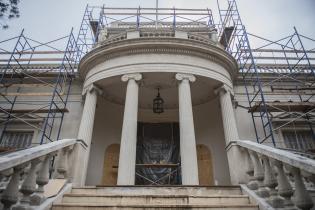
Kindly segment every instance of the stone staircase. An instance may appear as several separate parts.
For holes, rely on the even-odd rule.
[[[209,187],[177,186],[160,186],[156,187],[148,186],[118,186],[116,187],[96,187],[74,188],[72,189],[71,193],[63,195],[62,203],[54,204],[52,208],[54,210],[95,210],[120,209],[124,210],[131,209],[146,209],[150,210],[183,209],[203,210],[207,209],[216,210],[222,209],[227,210],[258,210],[258,206],[251,203],[248,196],[242,194],[240,187],[236,186],[230,186],[226,187],[222,186]]]

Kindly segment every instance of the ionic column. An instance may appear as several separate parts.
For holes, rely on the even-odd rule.
[[[225,84],[219,88],[215,90],[215,93],[219,95],[221,111],[222,119],[223,123],[224,135],[226,144],[226,148],[228,161],[231,180],[231,184],[238,184],[246,182],[245,174],[241,167],[239,167],[240,160],[244,160],[245,156],[239,149],[239,147],[234,144],[233,145],[233,141],[239,140],[238,130],[237,130],[235,117],[231,97],[231,91]]]
[[[195,135],[192,105],[190,85],[190,82],[194,82],[196,79],[193,75],[187,74],[176,74],[176,79],[180,81],[178,86],[179,90],[179,116],[180,138],[180,150],[181,160],[182,182],[183,185],[199,185],[197,156]]]
[[[75,151],[76,156],[75,161],[74,172],[73,177],[74,175],[74,183],[80,186],[84,186],[86,177],[90,151],[91,144],[93,131],[96,106],[97,102],[97,95],[102,93],[102,91],[94,85],[90,85],[86,91],[86,96],[83,110],[77,138],[83,141],[86,146],[86,149],[80,145],[76,146]]]
[[[142,74],[127,74],[122,76],[121,80],[124,82],[128,82],[127,85],[125,105],[124,110],[124,114],[121,139],[119,161],[118,174],[117,185],[135,185],[135,171],[136,157],[137,135],[137,128],[138,106],[139,85],[138,87],[137,81],[142,79]]]
[[[239,140],[238,130],[237,129],[235,117],[231,98],[231,92],[229,88],[227,86],[223,85],[215,91],[218,95],[219,93],[220,101],[221,111],[225,137],[226,145],[233,141]]]

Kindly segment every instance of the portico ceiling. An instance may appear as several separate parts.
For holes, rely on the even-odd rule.
[[[175,78],[175,73],[143,73],[143,79],[139,83],[140,87],[139,92],[139,107],[146,109],[152,109],[153,104],[152,103],[157,94],[157,88],[160,88],[160,92],[161,96],[164,100],[166,109],[178,109],[178,82]],[[206,77],[197,76],[195,82],[191,84],[191,92],[193,105],[197,105],[205,103],[211,100],[216,97],[214,91],[214,89],[220,86],[220,82]],[[126,83],[122,82],[121,77],[117,76],[98,81],[96,83],[103,91],[102,97],[111,102],[117,104],[124,105],[125,98],[126,92]]]

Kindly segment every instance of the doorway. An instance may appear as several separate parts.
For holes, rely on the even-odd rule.
[[[179,123],[139,123],[138,128],[137,156],[136,167],[136,179],[135,181],[136,185],[180,185],[181,183],[179,144]],[[117,182],[120,144],[112,144],[107,147],[105,152],[104,159],[103,175],[102,180],[102,185],[116,186]],[[199,185],[214,185],[212,157],[211,152],[206,145],[198,144],[197,147],[198,172],[199,176]]]
[[[213,170],[212,160],[212,156],[210,151],[207,146],[202,144],[198,144],[197,147],[197,153],[198,169],[199,181],[199,185],[207,186],[210,185],[214,185]]]
[[[136,179],[135,181],[136,185],[180,185],[181,183],[180,165],[179,146],[179,123],[147,123],[139,122],[138,125],[137,153],[136,156]]]
[[[110,144],[106,149],[104,157],[103,174],[102,181],[102,185],[106,185],[113,186],[117,185],[118,170],[119,156],[120,148],[120,144]]]

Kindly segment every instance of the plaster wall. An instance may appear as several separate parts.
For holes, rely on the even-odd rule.
[[[64,118],[60,135],[60,139],[73,138],[77,137],[78,130],[81,118],[83,105],[82,102],[82,82],[79,80],[74,80],[70,90],[70,93],[68,99],[67,108],[69,111],[64,114]],[[17,119],[12,118],[6,130],[9,131],[33,131],[34,133],[32,144],[36,145],[40,143],[40,138],[41,134],[40,129],[42,129],[44,119],[47,115],[47,113],[36,113],[33,117],[32,114],[24,114],[21,116],[17,115],[18,117],[23,119],[24,122],[16,118]],[[23,109],[30,110],[45,109],[49,109],[50,99],[51,101],[51,96],[35,95],[29,95],[27,96],[18,96],[15,104],[13,109],[19,110]],[[51,88],[35,87],[30,88],[21,88],[20,93],[52,93]],[[59,127],[60,123],[60,119],[56,118],[54,124],[51,137],[56,140],[57,135],[57,131]],[[3,108],[9,109],[10,107],[8,103],[1,97],[0,102],[0,106]],[[2,129],[2,124],[0,124],[0,129]],[[41,116],[38,118],[34,117],[36,116]],[[63,96],[64,99],[67,96]],[[42,143],[48,143],[47,141]],[[12,90],[8,90],[9,92]]]

